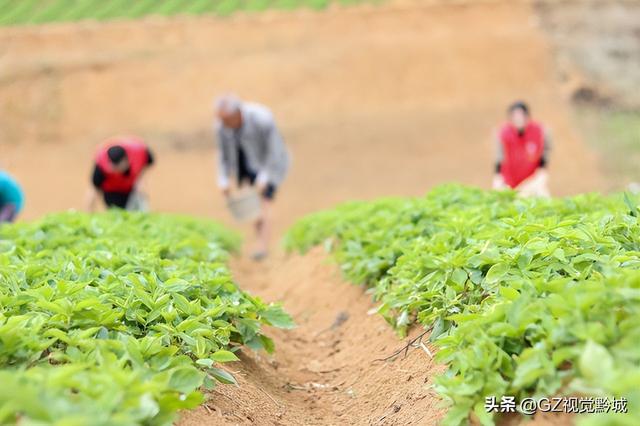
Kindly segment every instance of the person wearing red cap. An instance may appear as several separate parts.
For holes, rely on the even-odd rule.
[[[98,194],[102,194],[105,204],[109,208],[119,208],[133,211],[147,210],[142,189],[142,179],[146,170],[155,162],[152,152],[142,140],[134,137],[121,137],[111,139],[98,149],[95,158],[95,163],[91,179],[93,187],[88,202],[88,210],[93,212]]]
[[[497,190],[510,188],[515,190],[524,196],[540,196],[549,197],[547,166],[549,152],[551,148],[551,144],[549,135],[542,125],[531,119],[529,107],[523,102],[516,102],[508,108],[508,120],[497,133],[497,154],[495,174],[492,187]]]

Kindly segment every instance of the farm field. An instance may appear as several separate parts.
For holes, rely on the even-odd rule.
[[[311,425],[348,424],[399,425],[465,424],[467,419],[488,424],[572,425],[634,424],[638,423],[638,254],[636,197],[575,194],[623,188],[626,183],[612,182],[598,150],[581,139],[556,68],[554,51],[531,1],[194,1],[186,14],[183,1],[137,2],[138,18],[118,0],[100,2],[105,8],[71,8],[62,14],[61,1],[26,2],[10,15],[0,12],[0,166],[18,177],[28,197],[20,225],[0,230],[0,274],[23,284],[0,288],[0,325],[8,308],[22,329],[43,323],[35,334],[4,331],[14,346],[0,346],[1,375],[26,393],[0,395],[0,421],[51,418],[29,403],[41,388],[55,413],[81,425],[88,419],[186,426],[251,424]],[[211,104],[215,95],[229,90],[272,107],[293,157],[293,169],[276,197],[273,256],[258,264],[249,260],[234,228],[247,238],[250,230],[233,223],[215,186]],[[567,198],[533,201],[487,191],[494,166],[492,133],[504,117],[504,107],[516,97],[528,100],[553,133],[554,147],[549,168],[553,195]],[[83,208],[94,148],[103,138],[122,132],[138,134],[148,140],[158,160],[147,177],[153,216],[51,213]],[[531,422],[519,416],[494,417],[484,410],[484,397],[560,395],[626,396],[630,415],[535,415]],[[71,285],[80,276],[101,305],[112,306],[113,322]],[[90,404],[75,393],[90,380],[100,380],[100,392],[88,391]],[[633,131],[617,120],[610,125],[622,129],[619,147],[633,142]],[[418,346],[388,358],[428,330]],[[108,409],[129,400],[121,418]],[[25,280],[33,275],[41,281],[30,293]],[[48,275],[64,283],[62,290],[43,280]],[[150,346],[139,357],[135,345]],[[67,380],[79,371],[80,384]],[[117,372],[118,384],[104,379]]]
[[[219,383],[236,383],[235,378],[220,364],[238,359],[234,352],[244,345],[257,350],[273,351],[273,342],[260,330],[263,324],[289,328],[293,326],[291,318],[276,305],[268,305],[240,290],[232,280],[226,264],[228,251],[237,247],[238,237],[213,224],[186,218],[122,214],[111,212],[95,216],[73,213],[53,215],[32,224],[4,226],[0,229],[0,273],[3,279],[0,289],[0,373],[3,385],[0,398],[0,423],[5,424],[86,424],[103,425],[170,424],[179,409],[194,408],[204,400],[199,388],[213,389]]]
[[[494,416],[486,412],[486,397],[515,396],[518,401],[531,397],[551,397],[561,394],[616,398],[624,395],[630,399],[631,412],[585,416],[577,422],[591,425],[618,424],[622,415],[629,424],[640,421],[639,401],[640,375],[640,351],[637,346],[640,329],[640,306],[637,302],[639,281],[640,249],[637,201],[621,195],[605,198],[594,195],[554,200],[519,199],[512,193],[488,193],[466,188],[447,186],[436,189],[423,199],[390,199],[374,202],[352,203],[302,219],[287,235],[288,248],[303,250],[322,244],[333,253],[347,279],[373,288],[378,311],[402,336],[416,322],[430,330],[429,338],[439,348],[436,359],[449,366],[449,371],[436,379],[436,389],[453,404],[442,424],[465,425],[471,412],[483,424],[494,424]]]
[[[162,1],[152,0],[141,0],[134,2],[126,0],[104,0],[99,3],[93,0],[0,0],[0,25],[14,25],[37,24],[60,22],[72,22],[82,20],[90,20],[105,21],[117,19],[135,19],[147,16],[193,15],[212,14],[224,16],[240,11],[251,12],[260,12],[270,9],[286,10],[299,8],[324,9],[331,4],[350,5],[367,2],[378,2],[382,0],[166,0]]]

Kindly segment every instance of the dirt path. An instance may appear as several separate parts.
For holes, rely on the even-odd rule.
[[[268,330],[276,343],[276,353],[272,356],[247,352],[241,357],[242,361],[229,366],[240,379],[240,387],[222,386],[213,392],[208,406],[185,414],[179,426],[212,424],[307,425],[371,424],[376,425],[434,425],[443,414],[439,399],[428,385],[433,383],[434,375],[444,370],[422,350],[414,350],[392,362],[378,362],[374,360],[391,354],[403,344],[382,318],[367,312],[374,307],[370,297],[358,287],[342,281],[334,265],[328,263],[318,250],[304,257],[279,258],[259,266],[244,260],[236,260],[233,266],[237,279],[248,290],[269,300],[284,300],[285,307],[296,319],[298,327],[292,331]]]

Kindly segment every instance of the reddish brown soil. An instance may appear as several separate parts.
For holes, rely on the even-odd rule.
[[[560,195],[604,188],[596,157],[579,141],[569,119],[569,108],[558,87],[551,51],[529,2],[503,0],[476,2],[403,1],[380,7],[364,6],[317,13],[305,11],[219,19],[206,17],[103,24],[88,23],[0,30],[0,164],[18,177],[27,191],[27,206],[22,219],[31,219],[51,211],[82,207],[94,147],[102,138],[119,133],[135,133],[147,138],[157,153],[158,164],[147,177],[154,210],[188,213],[231,222],[214,187],[213,144],[210,128],[212,97],[228,89],[272,106],[295,159],[292,174],[278,195],[276,208],[277,236],[299,216],[344,200],[392,195],[420,195],[438,183],[454,181],[488,187],[493,166],[491,133],[510,101],[522,97],[532,103],[534,114],[552,128],[557,143],[551,162],[552,191]],[[251,423],[268,424],[435,424],[442,414],[438,400],[427,385],[442,367],[435,365],[421,349],[393,363],[372,362],[403,345],[380,317],[366,314],[373,304],[360,288],[343,283],[317,253],[308,258],[272,259],[260,266],[241,259],[233,264],[239,285],[270,300],[282,300],[300,326],[292,331],[270,330],[278,347],[274,357],[250,353],[233,366],[242,387],[220,386],[207,406],[184,415],[182,425]],[[349,319],[334,329],[329,328],[343,311]]]

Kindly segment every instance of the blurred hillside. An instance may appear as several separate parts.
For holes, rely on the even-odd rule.
[[[536,3],[545,30],[549,33],[556,52],[562,81],[574,100],[579,103],[614,104],[626,108],[640,108],[640,0],[583,0],[581,1],[540,1]]]
[[[640,182],[640,0],[584,0],[580,1],[540,1],[536,3],[543,27],[549,36],[554,48],[559,75],[563,90],[576,107],[575,120],[585,139],[601,153],[603,170],[608,178],[608,189],[614,190],[626,187],[629,182]]]

